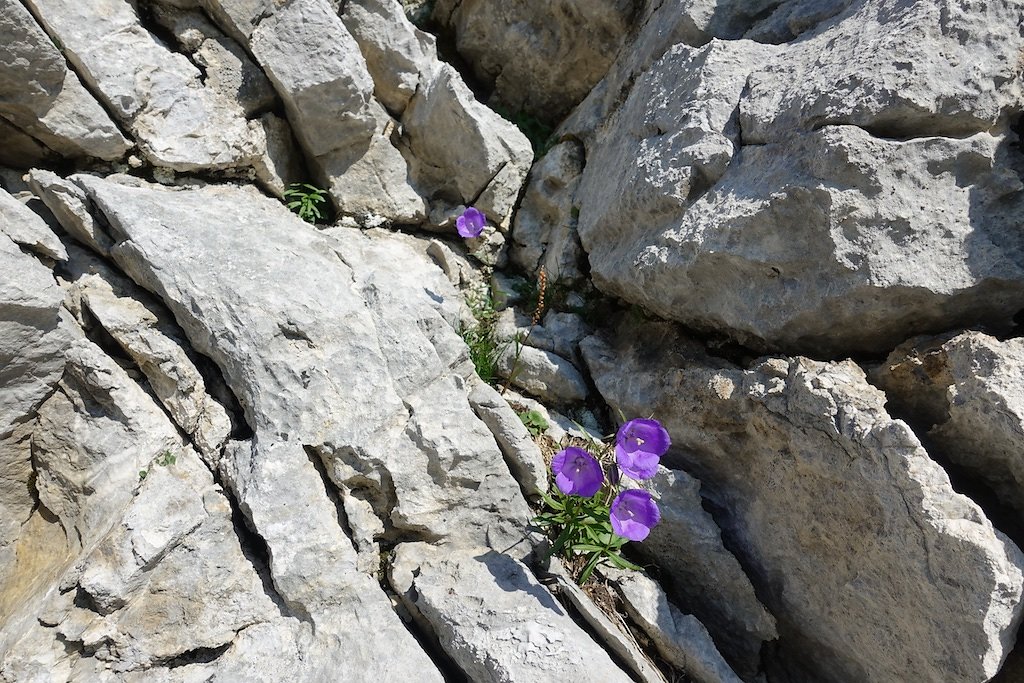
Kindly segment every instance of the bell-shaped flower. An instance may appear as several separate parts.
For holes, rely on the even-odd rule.
[[[629,489],[621,492],[614,500],[610,508],[610,519],[613,530],[616,534],[632,541],[642,541],[648,536],[652,528],[660,522],[660,512],[650,493],[641,489]]]
[[[623,473],[634,479],[641,480],[649,479],[656,474],[660,459],[668,450],[671,444],[669,434],[657,420],[649,419],[635,419],[624,423],[617,433],[615,446],[616,460]]]
[[[603,483],[604,475],[601,465],[596,459],[583,449],[575,447],[568,447],[555,455],[552,461],[552,469],[556,476],[555,483],[561,492],[568,495],[578,495],[584,497],[590,497],[599,491]]]
[[[486,224],[486,217],[482,212],[472,207],[468,207],[456,220],[457,233],[464,238],[475,238],[480,236]]]

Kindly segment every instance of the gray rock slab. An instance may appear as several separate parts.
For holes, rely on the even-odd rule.
[[[399,0],[364,0],[360,2],[342,2],[341,19],[358,44],[374,82],[374,94],[387,109],[396,115],[401,115],[423,79],[429,78],[440,63],[437,57],[434,37],[416,28],[407,18]]]
[[[33,192],[39,197],[65,230],[69,234],[76,240],[100,254],[105,254],[112,243],[110,238],[96,222],[90,211],[85,193],[79,186],[46,169],[33,169],[29,175],[29,182]]]
[[[268,448],[273,443],[297,443],[316,448],[336,485],[375,489],[384,523],[433,537],[453,535],[478,542],[515,542],[529,513],[518,487],[488,429],[471,411],[464,379],[471,372],[465,345],[452,327],[460,314],[459,297],[441,270],[399,241],[345,229],[320,234],[273,200],[240,188],[219,187],[174,191],[147,185],[132,187],[85,176],[75,176],[118,236],[113,257],[133,279],[160,295],[197,350],[215,360],[244,410],[248,424]]]
[[[503,230],[508,228],[513,210],[533,159],[533,152],[527,139],[516,127],[476,100],[453,67],[441,63],[429,81],[421,82],[420,89],[411,100],[402,118],[411,156],[410,169],[417,186],[428,192],[462,204],[475,206]]]
[[[523,422],[499,392],[489,385],[481,381],[475,383],[469,399],[475,413],[483,421],[494,436],[508,463],[511,471],[519,482],[525,495],[538,495],[548,492],[548,470],[539,448]]]
[[[406,162],[390,140],[394,126],[384,109],[373,97],[374,84],[358,45],[327,0],[301,0],[269,12],[252,33],[248,46],[275,86],[284,103],[293,131],[305,150],[322,182],[328,185],[336,205],[342,213],[355,216],[378,215],[389,221],[417,223],[425,216],[425,203],[410,184]]]
[[[749,91],[740,107],[744,140],[754,144],[783,139],[796,130],[812,130],[825,125],[853,124],[889,137],[936,135],[958,136],[991,130],[1004,115],[1015,111],[1023,90],[1017,74],[1024,37],[1016,30],[1024,17],[1024,3],[1012,0],[966,6],[953,0],[922,4],[910,1],[864,0],[810,36],[791,45],[778,59],[760,66],[750,77]]]
[[[131,146],[108,115],[68,67],[61,53],[22,3],[17,0],[3,0],[0,6],[0,114],[24,131],[61,155],[72,157],[94,157],[106,160],[120,159]]]
[[[716,507],[722,531],[778,623],[780,647],[832,681],[924,679],[975,681],[993,677],[1014,641],[1021,616],[1022,553],[994,528],[976,504],[952,490],[946,473],[930,459],[908,426],[886,414],[882,392],[867,384],[863,371],[851,362],[824,363],[801,358],[767,358],[745,371],[708,357],[662,324],[624,330],[628,345],[610,345],[591,336],[582,346],[598,388],[614,408],[626,414],[654,414],[671,434],[674,446],[666,461],[683,465],[699,477]]]
[[[580,232],[599,288],[704,331],[726,334],[750,346],[834,356],[860,351],[885,351],[912,335],[981,321],[1006,330],[1024,289],[1024,271],[1016,217],[1024,200],[1024,187],[1006,155],[1009,138],[985,133],[959,138],[926,137],[903,141],[881,138],[855,126],[829,126],[773,144],[742,147],[738,157],[732,144],[738,132],[726,101],[737,102],[754,55],[769,49],[744,42],[711,44],[697,51],[676,47],[639,80],[616,120],[619,133],[591,152],[580,188]],[[691,86],[696,110],[680,124],[659,103],[665,93],[675,92],[670,101],[685,100]],[[687,70],[668,66],[676,60],[732,65],[737,70]],[[693,121],[717,121],[708,129],[688,128]],[[693,145],[682,145],[693,134]]]
[[[72,287],[80,297],[83,306],[132,359],[146,377],[150,386],[177,425],[188,434],[208,465],[215,468],[220,451],[231,430],[231,421],[224,407],[209,394],[201,372],[185,350],[187,344],[169,312],[131,284],[108,270],[94,267],[96,274],[87,274],[77,279]]]
[[[1020,382],[1024,355],[1024,339],[1002,341],[977,331],[935,338],[911,340],[895,350],[883,364],[872,373],[872,378],[886,393],[891,411],[904,417],[923,434],[934,451],[965,469],[991,487],[1003,503],[1014,508],[1023,519],[1022,489],[1024,482],[1024,392]]]
[[[56,261],[66,261],[68,257],[66,250],[58,237],[42,218],[20,201],[4,191],[0,189],[0,231],[4,232],[12,241],[41,256]]]
[[[549,591],[534,578],[526,566],[505,555],[482,548],[436,548],[419,544],[403,544],[398,547],[390,576],[391,583],[408,604],[431,625],[445,651],[473,681],[494,681],[586,680],[598,683],[631,680],[575,622]]]
[[[134,8],[121,0],[100,0],[87,4],[70,4],[57,0],[31,0],[28,5],[51,35],[60,40],[65,55],[90,88],[136,137],[141,151],[152,164],[180,171],[211,170],[248,166],[252,158],[262,153],[254,145],[250,128],[242,112],[233,101],[222,98],[201,84],[200,71],[182,55],[170,51],[143,27]]]
[[[683,471],[661,467],[648,488],[656,497],[661,513],[661,521],[644,542],[637,545],[637,552],[657,564],[668,578],[673,595],[679,605],[698,619],[711,634],[736,673],[748,678],[754,678],[761,667],[761,648],[778,637],[775,619],[758,598],[753,584],[734,555],[726,549],[720,529],[710,514],[704,510],[700,493],[700,482]]]
[[[668,601],[667,597],[659,585],[643,573],[613,570],[607,571],[625,605],[627,614],[648,636],[661,656],[699,683],[740,683],[740,679],[722,657],[705,627],[696,617],[682,613]]]
[[[572,281],[582,278],[581,266],[584,256],[575,228],[579,211],[574,202],[584,163],[584,149],[578,142],[568,141],[554,146],[533,166],[513,225],[510,257],[514,263],[529,272],[534,274],[541,265],[553,280]]]
[[[584,400],[588,393],[587,385],[580,371],[568,360],[551,352],[518,343],[512,343],[505,347],[498,359],[497,370],[500,376],[510,379],[510,383],[543,400],[558,403],[570,403]]]

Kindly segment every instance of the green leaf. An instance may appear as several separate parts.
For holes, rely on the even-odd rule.
[[[618,568],[637,571],[641,571],[643,568],[629,561],[617,554],[608,554],[607,559]]]

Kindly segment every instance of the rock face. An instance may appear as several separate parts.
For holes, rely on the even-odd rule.
[[[433,18],[454,32],[457,51],[473,66],[476,77],[493,87],[495,100],[510,111],[520,112],[551,121],[558,121],[601,79],[620,47],[639,3],[635,0],[559,0],[546,4],[542,9],[522,0],[497,2],[493,0],[441,0],[434,5]]]
[[[907,425],[887,416],[882,394],[866,383],[863,372],[851,362],[823,363],[802,359],[770,358],[745,371],[710,359],[661,326],[630,330],[631,345],[613,347],[592,336],[582,347],[601,393],[623,414],[655,414],[673,436],[673,459],[700,478],[716,508],[722,529],[778,623],[781,649],[795,648],[814,676],[840,681],[887,680],[985,680],[995,674],[1013,642],[1021,616],[1024,554],[990,524],[976,504],[953,491],[945,473],[929,458]],[[673,359],[652,364],[651,358]]]
[[[624,102],[605,126],[609,133],[590,143],[578,197],[580,234],[598,286],[663,316],[705,331],[725,332],[747,345],[828,355],[886,350],[913,334],[982,320],[1006,328],[1023,288],[1018,229],[1024,186],[1014,168],[1016,135],[1008,126],[1020,96],[1019,79],[1009,76],[1023,42],[1013,29],[1024,15],[1021,4],[1010,2],[968,8],[863,2],[795,44],[773,48],[744,41],[714,41],[699,49],[676,45],[637,78]],[[933,54],[974,55],[990,66],[964,75],[968,57],[928,71],[926,59],[905,61],[916,50]],[[990,22],[1000,34],[991,42],[976,27]],[[867,34],[881,36],[869,46],[861,38]]]
[[[3,0],[0,4],[0,76],[0,115],[22,131],[59,154],[70,157],[95,157],[106,160],[118,159],[126,153],[130,145],[104,111],[83,86],[74,72],[69,70],[61,53],[19,0]]]
[[[1024,396],[1020,382],[1024,345],[1020,339],[1001,341],[977,331],[955,336],[913,340],[895,350],[873,374],[873,378],[886,393],[891,411],[903,415],[924,433],[936,452],[968,470],[991,487],[1003,503],[1024,514],[1021,494],[1024,483],[1024,465],[1020,446],[1024,439]]]

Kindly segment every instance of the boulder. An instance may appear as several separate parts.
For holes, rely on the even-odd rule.
[[[440,0],[434,4],[433,19],[454,33],[458,54],[471,65],[476,77],[493,89],[493,100],[512,112],[520,112],[556,123],[601,79],[622,45],[639,3],[635,0],[556,0],[539,7],[524,0],[501,1],[487,0]]]
[[[745,370],[708,356],[665,324],[626,328],[618,342],[589,337],[581,346],[598,388],[614,409],[628,415],[654,415],[669,431],[674,445],[666,460],[699,476],[725,538],[778,623],[782,657],[807,667],[812,678],[838,681],[985,680],[995,675],[1014,641],[1021,618],[1024,556],[1013,543],[995,529],[976,504],[953,490],[945,472],[930,458],[908,426],[885,413],[885,395],[867,383],[863,371],[852,362],[820,362],[802,358],[765,358]]]
[[[0,188],[0,231],[6,234],[13,242],[46,259],[57,261],[67,261],[68,257],[67,251],[57,236],[45,221],[23,203]]]
[[[1020,519],[1024,519],[1024,456],[1020,448],[1024,440],[1024,390],[1020,382],[1024,352],[1024,339],[1000,340],[979,332],[965,332],[961,334],[912,340],[897,348],[872,374],[872,378],[887,394],[889,411],[904,417],[921,433],[935,452],[982,481],[994,491],[1001,502],[1015,509]]]
[[[698,51],[678,45],[638,80],[615,119],[614,132],[589,153],[580,188],[580,236],[589,256],[595,282],[601,289],[703,331],[726,334],[754,348],[791,350],[828,356],[889,349],[910,335],[981,321],[1007,329],[1024,289],[1024,269],[1016,217],[1024,204],[1024,186],[1006,158],[1015,134],[978,133],[964,138],[925,137],[902,141],[880,138],[859,127],[835,125],[762,145],[739,147],[748,129],[736,113],[749,72],[779,49],[750,43],[711,43]],[[681,119],[664,102],[686,101]]]
[[[123,157],[131,146],[107,114],[68,67],[63,56],[22,3],[17,0],[1,0],[0,6],[0,116],[50,149],[66,157],[93,157],[105,160],[115,160]],[[27,166],[33,160],[27,159],[18,165]]]
[[[374,84],[357,44],[327,0],[300,0],[279,8],[269,8],[246,43],[275,86],[284,103],[293,131],[303,147],[320,182],[327,186],[340,213],[362,217],[378,215],[389,221],[417,223],[425,217],[425,203],[410,184],[405,160],[390,140],[394,124],[384,109],[373,97]]]
[[[99,0],[88,5],[70,4],[57,0],[29,0],[27,4],[49,33],[61,42],[65,55],[89,87],[134,135],[144,156],[153,165],[180,171],[217,170],[247,166],[262,152],[253,142],[250,128],[242,112],[233,101],[225,100],[202,84],[200,71],[183,56],[168,49],[143,27],[133,6],[120,0]]]
[[[597,683],[627,682],[631,680],[578,625],[548,590],[535,579],[527,567],[514,559],[485,548],[435,548],[421,544],[402,544],[396,550],[396,557],[389,577],[391,584],[417,616],[430,624],[445,651],[473,681],[530,681],[585,680]]]

